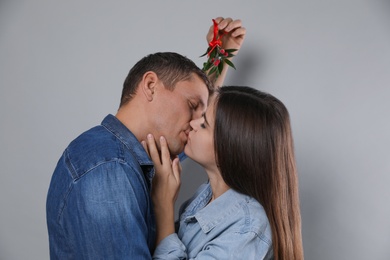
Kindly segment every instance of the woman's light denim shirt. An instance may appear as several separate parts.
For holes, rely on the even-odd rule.
[[[180,210],[180,216],[178,232],[163,239],[157,247],[153,257],[155,259],[244,259],[248,260],[253,259],[273,259],[271,227],[263,207],[254,199],[230,189],[208,205],[212,195],[212,191],[209,183],[200,186],[193,198],[183,204]]]

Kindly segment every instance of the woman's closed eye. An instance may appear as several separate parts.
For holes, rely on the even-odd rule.
[[[200,126],[203,128],[206,128],[206,125],[210,126],[210,125],[206,117],[206,113],[203,113],[202,118],[203,116],[203,121]]]

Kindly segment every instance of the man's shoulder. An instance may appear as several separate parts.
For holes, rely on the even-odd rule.
[[[93,154],[95,154],[111,152],[111,149],[118,146],[118,141],[112,133],[108,131],[103,126],[99,125],[92,128],[86,131],[81,134],[71,142],[67,148],[68,152],[76,155],[77,156],[82,156],[80,155],[87,156]]]
[[[86,131],[73,140],[66,149],[65,154],[67,158],[66,159],[78,176],[100,165],[101,167],[110,162],[122,162],[129,161],[129,157],[131,157],[131,153],[126,153],[122,143],[112,133],[102,126],[96,126]]]

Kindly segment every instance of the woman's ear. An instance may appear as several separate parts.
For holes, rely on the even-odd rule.
[[[144,95],[148,101],[152,101],[158,80],[157,74],[156,73],[152,71],[149,71],[144,74],[144,75],[141,82],[141,90]]]

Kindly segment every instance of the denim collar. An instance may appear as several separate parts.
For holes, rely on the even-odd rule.
[[[133,155],[136,159],[146,175],[150,181],[152,180],[154,173],[153,167],[153,163],[149,157],[141,144],[130,130],[118,119],[114,115],[108,114],[104,119],[101,124],[104,127],[114,135],[127,147],[129,151],[131,151]]]
[[[208,201],[211,199],[212,193],[211,187],[209,183],[208,183],[205,188],[200,194],[196,200],[192,201],[188,207],[189,211],[188,212],[189,215],[185,218],[185,222],[197,220],[203,232],[207,233],[231,215],[235,213],[241,209],[241,204],[248,201],[250,197],[237,192],[232,189],[228,190],[216,199],[207,205]],[[196,212],[195,215],[190,215],[194,213],[192,212]],[[203,207],[202,209],[198,210],[196,209]]]

